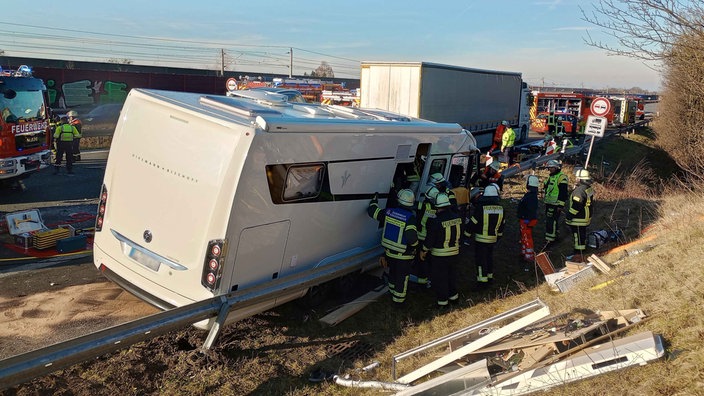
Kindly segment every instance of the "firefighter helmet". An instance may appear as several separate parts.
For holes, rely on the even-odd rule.
[[[500,171],[501,165],[499,161],[492,161],[489,165],[490,168],[496,171]]]
[[[491,184],[490,184],[484,188],[483,196],[486,197],[499,197],[499,189],[497,185],[493,183]]]
[[[430,175],[429,180],[432,183],[436,185],[440,184],[445,182],[445,179],[441,173],[434,173]]]
[[[66,115],[69,117],[77,117],[78,115],[77,111],[73,110],[70,110]]]
[[[509,122],[505,120],[500,123],[505,126],[509,126]]]
[[[438,195],[439,191],[434,185],[429,185],[424,193],[426,198],[430,200],[430,201],[434,203],[437,195]]]
[[[414,203],[414,194],[412,190],[408,189],[403,189],[398,192],[397,197],[399,203],[404,206],[408,207],[412,207]]]
[[[547,161],[546,166],[548,168],[554,168],[561,169],[562,164],[558,161],[553,159],[554,160],[551,160]]]
[[[591,178],[588,170],[582,169],[578,169],[580,170],[577,170],[575,175],[576,175],[577,180],[589,182],[591,181]]]
[[[527,178],[527,182],[526,186],[529,187],[539,187],[539,180],[537,176],[535,175],[528,175]]]
[[[435,200],[436,200],[436,206],[437,208],[441,208],[450,206],[450,201],[449,196],[445,193],[438,193]]]
[[[482,187],[475,187],[471,189],[469,196],[470,200],[472,201],[481,196],[484,190],[484,188]]]

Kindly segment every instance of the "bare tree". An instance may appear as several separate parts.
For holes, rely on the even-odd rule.
[[[323,61],[322,61],[320,65],[314,70],[311,72],[311,76],[316,77],[334,78],[334,73],[332,68],[327,62]]]
[[[620,55],[647,60],[662,60],[670,56],[672,47],[680,36],[688,35],[704,37],[704,7],[700,1],[658,0],[602,0],[597,3],[593,4],[590,13],[580,7],[584,21],[602,28],[606,34],[615,39],[618,44],[612,44],[592,38],[590,34],[585,40],[588,45],[603,49],[614,55]],[[704,50],[700,41],[699,43],[683,43],[679,45],[692,45],[694,50]]]
[[[589,45],[606,50],[611,54],[661,62],[663,77],[663,90],[660,95],[659,111],[660,115],[653,123],[653,129],[656,135],[656,143],[672,157],[682,169],[686,170],[689,177],[699,181],[699,187],[704,179],[704,3],[698,0],[599,0],[589,14],[582,9],[583,20],[602,28],[615,41],[614,45],[588,37],[585,41]]]

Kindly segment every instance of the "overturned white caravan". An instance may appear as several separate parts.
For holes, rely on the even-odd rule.
[[[360,271],[381,253],[379,225],[367,216],[366,209],[375,191],[385,200],[394,176],[414,172],[421,179],[413,184],[418,197],[429,174],[441,171],[455,186],[464,184],[477,164],[474,137],[456,124],[435,123],[381,111],[312,104],[288,103],[282,95],[251,91],[252,98],[218,96],[153,90],[133,89],[125,102],[114,134],[101,193],[94,244],[94,262],[104,275],[147,302],[166,310],[216,296],[248,290],[290,278],[307,286],[323,282],[325,269],[335,265],[347,272]],[[253,305],[231,309],[227,322],[250,316],[304,295],[308,288],[291,288],[290,282],[275,293],[270,290]]]

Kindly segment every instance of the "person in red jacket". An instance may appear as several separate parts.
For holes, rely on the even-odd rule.
[[[489,151],[489,156],[491,152],[492,152],[496,149],[501,147],[502,143],[503,134],[509,124],[508,121],[503,120],[497,127],[494,134],[493,139],[492,145]]]

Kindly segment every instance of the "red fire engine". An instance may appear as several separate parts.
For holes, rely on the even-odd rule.
[[[3,71],[0,67],[0,107],[1,111],[0,124],[0,182],[16,182],[49,165],[51,156],[50,145],[51,134],[49,130],[49,115],[46,104],[46,88],[42,80],[32,77],[31,68],[23,65],[15,71]]]

